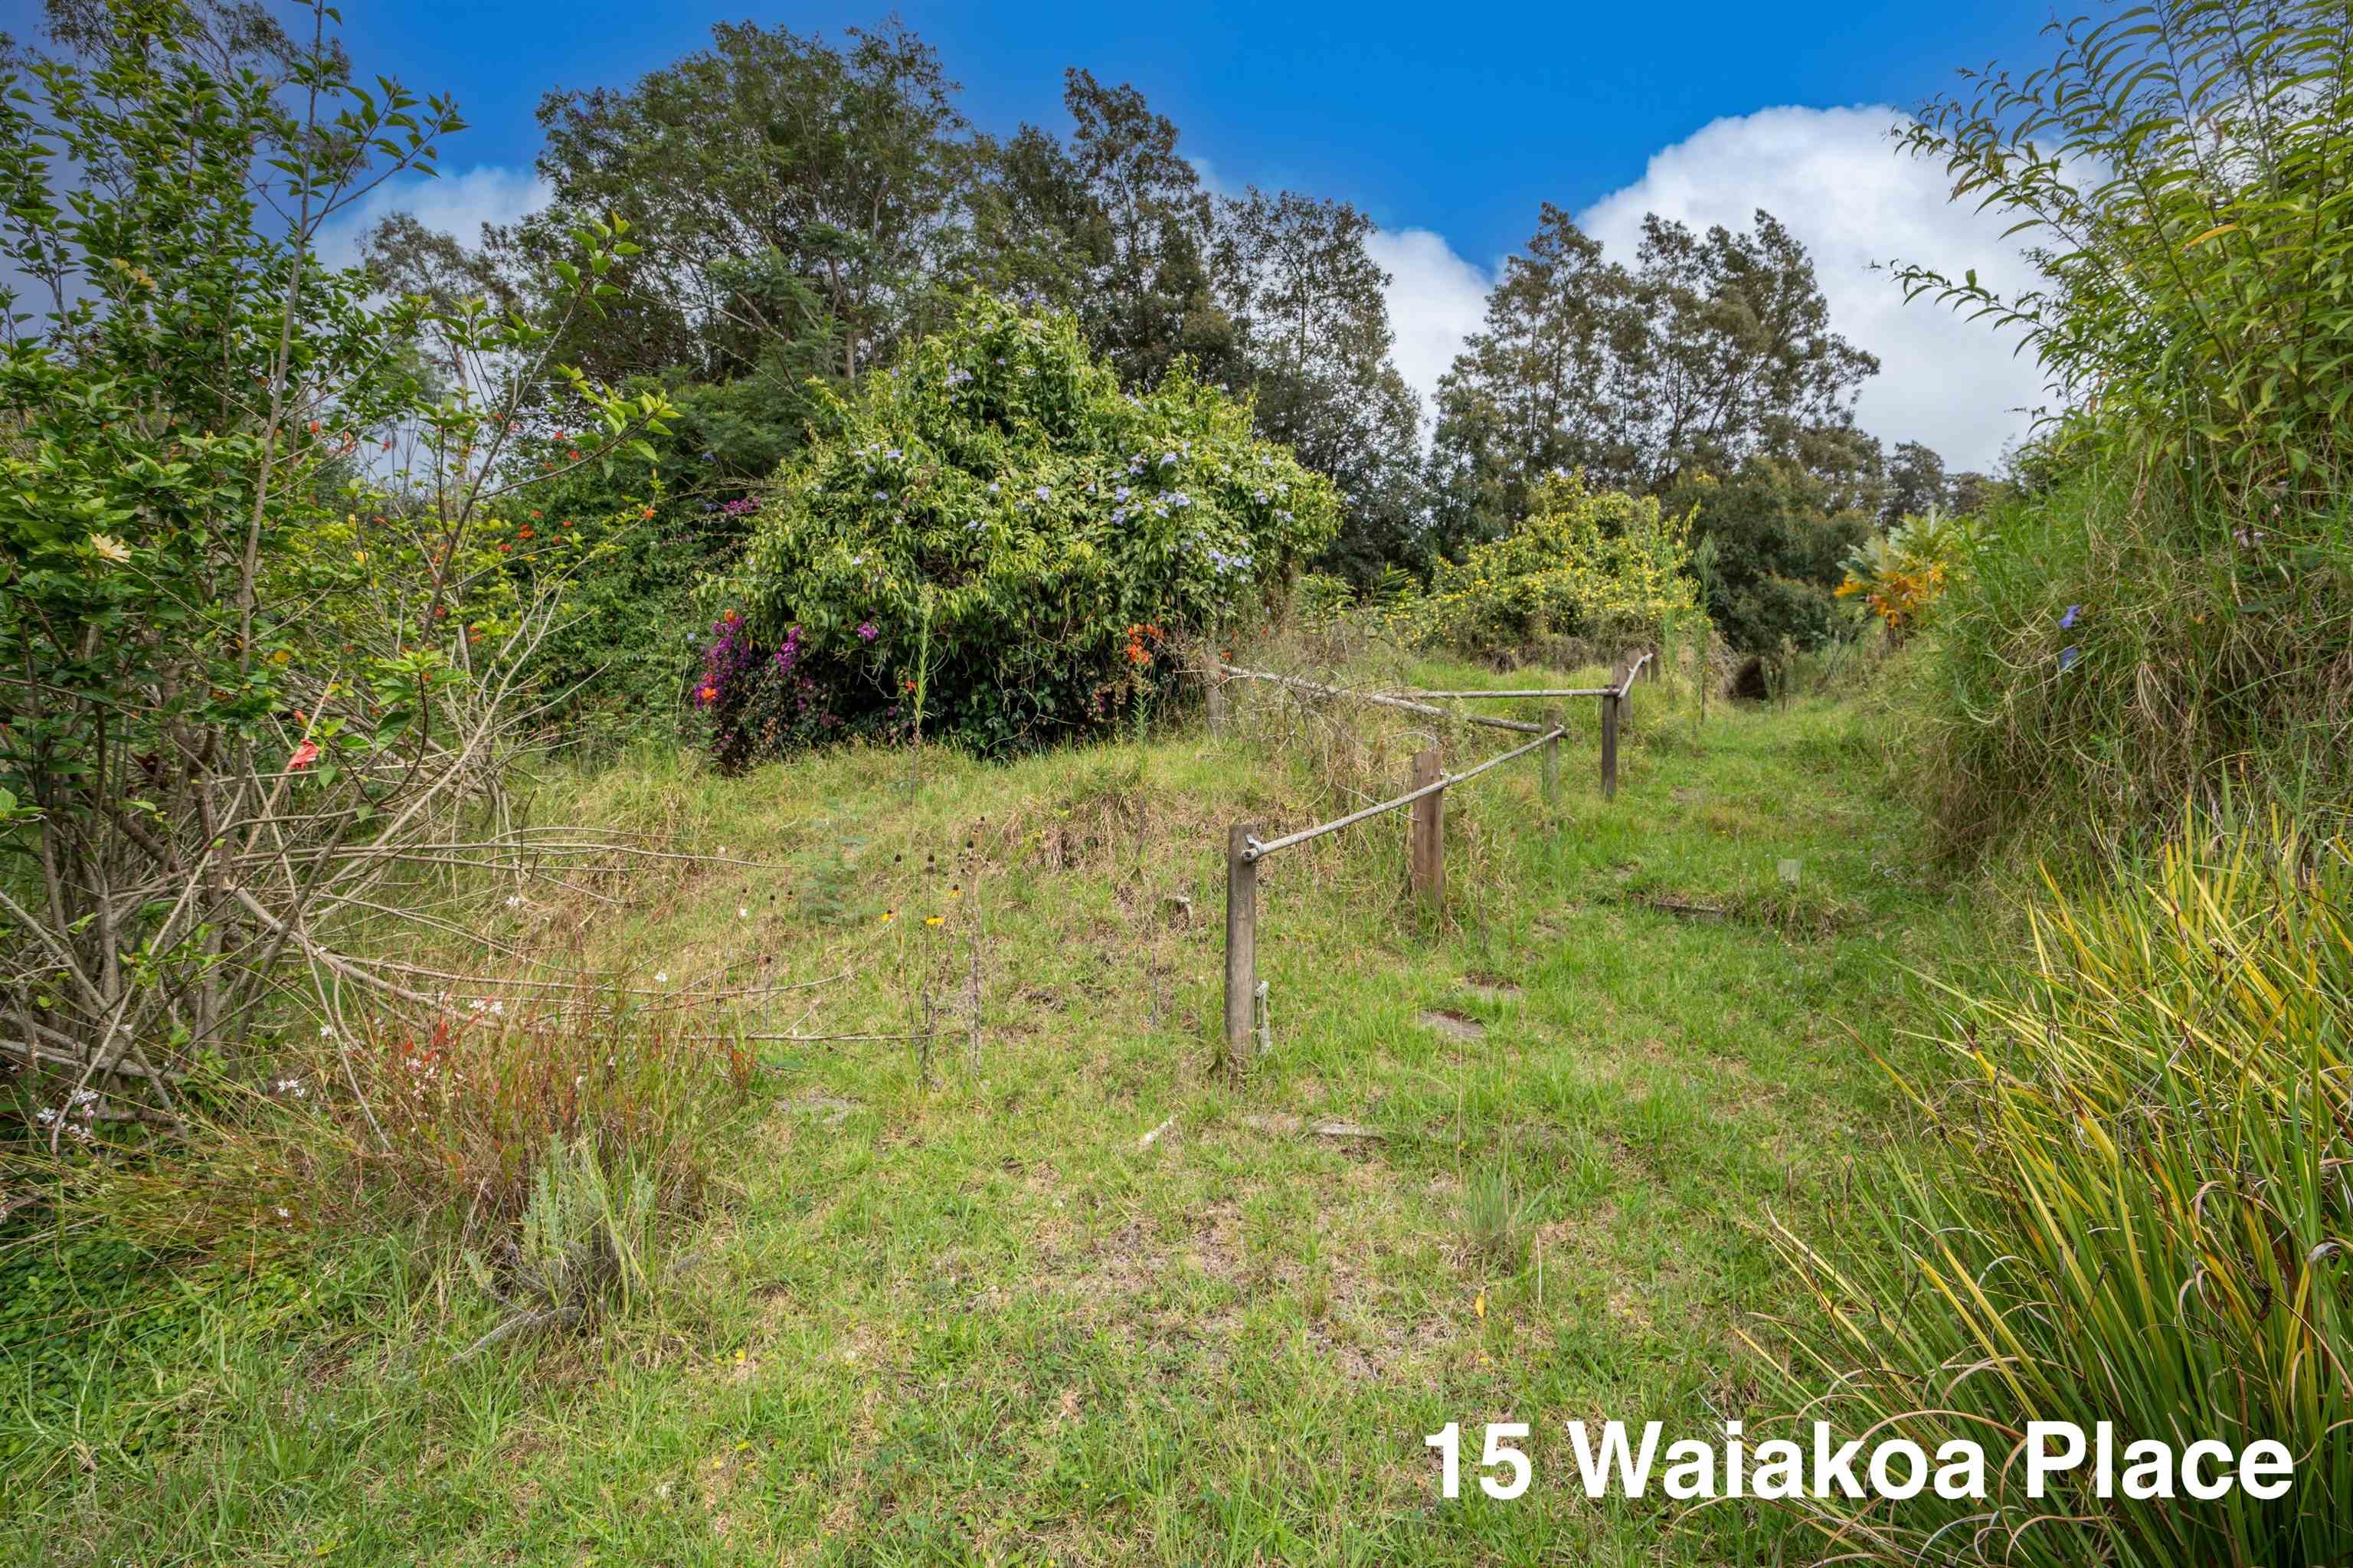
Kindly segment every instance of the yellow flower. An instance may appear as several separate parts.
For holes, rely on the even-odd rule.
[[[937,915],[934,915],[926,917],[925,924],[929,927],[938,927],[944,923],[944,916]]]
[[[884,912],[881,918],[882,923],[889,923],[895,918],[895,909],[889,909]]]
[[[131,551],[126,544],[110,535],[100,534],[90,536],[89,546],[92,553],[101,559],[112,565],[125,565],[131,561]]]

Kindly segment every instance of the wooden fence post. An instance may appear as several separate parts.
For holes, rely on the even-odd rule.
[[[1617,754],[1621,699],[1615,690],[1600,697],[1600,783],[1604,800],[1614,799],[1617,786]]]
[[[1412,891],[1433,915],[1442,906],[1443,888],[1442,839],[1445,793],[1440,789],[1411,803],[1410,851],[1410,877]],[[1412,763],[1411,788],[1419,789],[1437,782],[1442,775],[1440,749],[1434,746],[1416,754]]]
[[[1227,698],[1223,687],[1224,681],[1220,662],[1213,652],[1204,660],[1205,700],[1207,725],[1209,735],[1214,737],[1223,736],[1226,727]]]
[[[1247,852],[1257,831],[1257,823],[1235,823],[1229,829],[1224,1030],[1219,1066],[1229,1082],[1239,1086],[1244,1077],[1250,1058],[1258,987],[1255,959],[1257,916],[1257,863]]]
[[[1558,795],[1560,739],[1557,735],[1546,743],[1541,753],[1541,778],[1542,798],[1547,805],[1557,804]],[[1543,721],[1549,729],[1556,731],[1562,728],[1565,721],[1565,710],[1556,705],[1545,710]]]

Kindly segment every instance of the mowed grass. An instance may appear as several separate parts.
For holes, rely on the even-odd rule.
[[[541,819],[644,825],[743,865],[705,865],[619,908],[541,902],[501,916],[509,939],[565,940],[675,987],[846,979],[713,1012],[733,1031],[930,1037],[767,1044],[760,1108],[725,1136],[723,1202],[670,1246],[661,1298],[590,1337],[520,1340],[453,1362],[498,1316],[458,1271],[390,1243],[321,1240],[311,1266],[189,1297],[160,1337],[118,1326],[90,1340],[91,1395],[43,1423],[7,1477],[0,1558],[58,1563],[1622,1563],[1780,1562],[1808,1550],[1747,1508],[1583,1497],[1563,1424],[1614,1416],[1708,1440],[1756,1408],[1749,1333],[1797,1301],[1762,1231],[1768,1213],[1824,1242],[1868,1206],[1907,1122],[1872,1054],[1908,1054],[1901,1029],[1922,1021],[1909,972],[1965,952],[1985,913],[1919,870],[1916,822],[1882,796],[1852,716],[1827,703],[1707,715],[1641,687],[1615,801],[1596,789],[1592,703],[1578,703],[1556,808],[1541,801],[1533,757],[1450,792],[1448,907],[1434,922],[1405,897],[1401,814],[1270,859],[1262,882],[1261,955],[1273,1040],[1239,1091],[1213,1085],[1226,823],[1302,827],[1401,779],[1426,720],[1393,712],[1338,715],[1252,689],[1225,739],[1189,729],[999,765],[854,748],[725,780],[659,757],[546,789]],[[1528,1421],[1535,1484],[1515,1501],[1477,1495],[1479,1423]],[[1463,1423],[1466,1496],[1443,1502],[1424,1435]],[[1517,744],[1501,732],[1449,730],[1450,768]],[[1493,684],[1474,670],[1419,667],[1421,681]]]

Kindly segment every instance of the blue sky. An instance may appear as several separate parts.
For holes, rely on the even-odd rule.
[[[1841,328],[1888,363],[1864,399],[1862,421],[1887,440],[1928,439],[1962,464],[1988,464],[2034,394],[2032,376],[1983,333],[1893,306],[1893,286],[1868,263],[1900,255],[2015,275],[1990,238],[2000,227],[1945,211],[1936,171],[1897,161],[1883,136],[1896,113],[1952,85],[1960,64],[2041,59],[2046,9],[2025,5],[1570,5],[1497,10],[1393,5],[1220,4],[1179,6],[901,5],[901,18],[940,48],[973,122],[1003,132],[1027,120],[1064,130],[1059,97],[1063,67],[1082,64],[1108,81],[1131,81],[1181,127],[1184,147],[1219,186],[1287,186],[1354,202],[1383,226],[1402,368],[1425,389],[1477,318],[1477,301],[1502,258],[1526,238],[1544,199],[1567,207],[1618,249],[1646,207],[1699,222],[1738,221],[1757,204],[1775,211],[1813,248]],[[548,89],[619,84],[704,42],[711,21],[746,14],[687,4],[469,5],[450,0],[346,1],[347,42],[360,66],[456,96],[474,126],[444,149],[445,189],[400,198],[458,228],[530,203],[537,99]],[[882,8],[828,4],[758,7],[752,19],[832,35],[889,14]]]
[[[900,5],[896,14],[942,51],[971,119],[987,130],[1009,131],[1027,119],[1060,129],[1060,82],[1066,65],[1134,84],[1181,128],[1187,151],[1225,178],[1349,198],[1385,226],[1445,233],[1465,255],[1497,256],[1525,239],[1541,199],[1578,209],[1638,179],[1649,156],[1715,120],[1776,106],[1911,105],[1950,84],[1957,65],[2031,56],[2049,8],[2014,1],[1983,5],[1642,4],[1455,8],[1376,1],[1354,5]],[[533,110],[544,90],[619,84],[706,41],[711,21],[743,18],[834,35],[891,14],[887,5],[702,5],[688,3],[482,5],[432,0],[387,5],[353,0],[343,7],[354,57],[417,88],[454,92],[476,127],[448,147],[450,165],[528,164],[538,145]]]

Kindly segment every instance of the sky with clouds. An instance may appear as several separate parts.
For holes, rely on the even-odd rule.
[[[1810,249],[1837,329],[1883,363],[1859,403],[1859,422],[1886,441],[1926,440],[1957,468],[1990,468],[2040,397],[2032,363],[1991,332],[1926,302],[1906,305],[1883,264],[1903,258],[2014,283],[2022,270],[1997,219],[1949,204],[1941,171],[1898,154],[1887,133],[1912,105],[1953,85],[1956,65],[2039,60],[2041,13],[2017,3],[1920,9],[1861,0],[1758,6],[1687,0],[1669,41],[1641,8],[1566,5],[1485,9],[1472,25],[1435,28],[1426,9],[1373,0],[1282,6],[1198,0],[1182,27],[1071,0],[986,6],[912,0],[897,14],[941,51],[976,125],[1002,133],[1027,121],[1066,130],[1059,101],[1061,69],[1073,63],[1136,86],[1182,129],[1184,149],[1228,188],[1251,183],[1352,200],[1382,226],[1373,250],[1393,279],[1389,294],[1399,369],[1426,396],[1482,316],[1484,293],[1547,199],[1567,208],[1613,255],[1630,261],[1642,214],[1744,228],[1758,207],[1775,213]],[[508,221],[544,198],[530,166],[540,139],[531,113],[545,90],[625,84],[651,65],[698,47],[716,14],[578,0],[564,7],[513,6],[493,17],[453,0],[413,0],[403,5],[345,5],[354,58],[419,89],[454,91],[475,125],[445,149],[443,178],[377,192],[342,234],[396,207],[470,238],[482,221]],[[882,10],[788,3],[755,18],[834,37]]]

